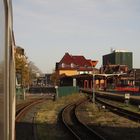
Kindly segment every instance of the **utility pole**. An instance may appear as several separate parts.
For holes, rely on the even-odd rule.
[[[95,103],[95,91],[94,87],[95,83],[95,75],[94,68],[93,66],[93,71],[92,76],[93,74],[92,79],[93,77],[92,81],[93,83],[92,86],[93,84],[92,93],[92,102]]]
[[[94,86],[95,78],[95,74],[93,72],[93,84],[92,97],[92,102],[95,103],[95,91]]]
[[[136,69],[134,69],[134,88],[136,85]]]

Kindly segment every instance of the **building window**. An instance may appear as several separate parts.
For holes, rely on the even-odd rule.
[[[74,68],[75,67],[74,63],[71,63],[71,68]]]
[[[65,66],[64,62],[63,64],[62,62],[62,68],[66,67]]]

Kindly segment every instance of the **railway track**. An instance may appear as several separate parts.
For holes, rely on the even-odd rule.
[[[125,98],[125,93],[129,93],[130,92],[120,93],[122,94],[108,92],[98,91],[96,91],[95,94],[96,97],[105,98],[111,100],[122,102],[124,102]],[[139,104],[140,106],[140,100],[139,96],[137,96],[131,95],[129,101],[130,104],[138,106]],[[89,97],[90,95],[92,99],[92,90],[84,89],[81,88],[80,91],[87,94]]]
[[[102,92],[98,92],[97,94],[96,92],[96,102],[101,103],[99,104],[105,105],[107,109],[108,109],[114,113],[118,114],[119,115],[123,116],[131,120],[138,122],[140,122],[140,113],[138,113],[128,110],[122,108],[117,106],[117,105],[112,104],[104,100],[104,98],[110,100],[114,101],[123,102],[124,104],[125,98],[124,100],[124,95],[120,95],[110,94]],[[131,97],[129,101],[130,103],[131,104],[137,106],[140,104],[140,99],[135,97]],[[81,90],[84,92],[90,95],[91,96],[92,91]]]
[[[44,101],[44,98],[38,98],[40,99],[36,99],[25,103],[20,104],[16,106],[16,122],[20,121],[20,120],[28,111],[31,107],[35,105]]]
[[[32,101],[18,105],[17,104],[16,111],[16,140],[35,140],[37,139],[36,128],[35,119],[36,113],[32,114],[32,116],[30,118],[29,122],[22,122],[21,120],[29,110],[30,109],[35,105],[40,103],[44,101],[44,98],[38,98],[40,99],[36,99]]]
[[[138,122],[140,122],[140,114],[129,110],[127,110],[117,106],[117,105],[112,104],[106,101],[102,98],[103,99],[96,97],[96,102],[101,104],[105,106],[105,108],[109,109],[110,111],[117,114],[125,117],[131,120]]]
[[[78,102],[75,102],[68,105],[63,109],[62,114],[62,121],[71,134],[73,135],[74,139],[81,140],[104,140],[106,139],[99,134],[91,129],[86,125],[81,122],[78,118],[76,114],[77,114],[76,108],[81,104],[89,100],[86,99],[85,101],[85,99]]]

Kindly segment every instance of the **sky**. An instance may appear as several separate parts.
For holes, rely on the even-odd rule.
[[[48,73],[52,72],[55,68],[55,63],[60,61],[66,52],[70,53],[72,55],[81,55],[85,56],[85,58],[99,61],[97,68],[101,67],[102,63],[102,56],[111,52],[111,48],[114,49],[121,49],[133,52],[133,68],[140,68],[139,58],[140,50],[140,0],[13,0],[13,25],[16,43],[16,45],[24,48],[29,60],[34,62],[36,66],[40,68],[44,73]]]

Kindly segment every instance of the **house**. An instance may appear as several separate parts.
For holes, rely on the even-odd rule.
[[[98,70],[94,68],[96,67],[94,66],[96,66],[98,62],[97,60],[93,60],[87,59],[83,56],[81,55],[70,55],[69,53],[65,53],[65,54],[61,60],[59,61],[61,62],[56,63],[56,71],[58,74],[59,75],[64,75],[69,76],[83,74],[92,74],[94,70]]]

